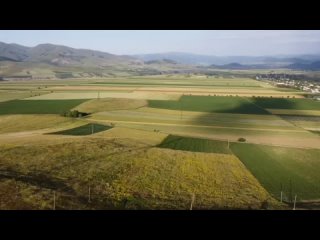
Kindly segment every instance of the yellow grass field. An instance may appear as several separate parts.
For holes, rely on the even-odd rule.
[[[148,103],[146,100],[138,99],[109,98],[105,98],[101,99],[93,99],[85,102],[81,104],[74,108],[75,109],[81,112],[91,113],[107,111],[126,109],[136,109],[147,105]]]
[[[220,87],[200,87],[202,86],[194,87],[176,87],[152,87],[130,86],[122,85],[124,86],[115,86],[89,85],[85,86],[59,86],[47,88],[47,90],[56,91],[78,91],[82,90],[93,91],[111,91],[132,91],[133,96],[148,96],[156,94],[171,94],[179,96],[183,94],[202,95],[214,95],[214,94],[223,96],[226,95],[251,96],[261,96],[286,97],[288,96],[298,98],[304,98],[295,92],[284,92],[278,91],[273,88],[261,88],[257,89],[255,88],[251,89],[230,87],[226,86]],[[104,97],[118,97],[129,98],[124,95],[113,93],[116,95],[109,95]],[[98,97],[96,94],[94,98]],[[147,99],[152,99],[150,98],[144,98]],[[164,98],[161,99],[165,100]]]
[[[0,116],[0,134],[2,133],[17,132],[37,130],[41,129],[56,128],[67,126],[74,124],[81,123],[74,119],[67,118],[56,115],[50,114],[37,115],[35,114],[24,114],[20,115],[6,115]]]
[[[179,99],[180,95],[178,94],[155,93],[151,92],[129,92],[129,93],[106,91],[99,91],[95,92],[89,91],[87,92],[56,92],[34,97],[26,98],[26,100],[46,100],[69,99],[87,99],[110,98],[116,98],[139,99],[162,100],[174,100]]]

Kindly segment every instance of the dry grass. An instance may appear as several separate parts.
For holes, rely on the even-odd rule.
[[[71,124],[77,120],[75,120],[63,117],[57,115],[49,114],[38,115],[34,114],[32,115],[24,114],[22,115],[6,115],[0,116],[0,133],[19,132],[36,130],[50,128],[58,128],[63,126],[67,124]]]
[[[75,109],[81,112],[91,113],[107,111],[115,110],[132,109],[136,109],[147,105],[148,104],[146,100],[130,99],[126,99],[106,98],[104,99],[93,99],[83,103],[78,106],[73,109]]]
[[[267,200],[271,208],[277,208],[281,207],[260,185],[257,181],[237,158],[232,155],[197,153],[154,148],[142,143],[136,142],[132,139],[107,139],[88,137],[67,139],[62,142],[58,141],[45,142],[41,141],[37,144],[25,146],[1,145],[0,160],[1,186],[5,186],[12,197],[9,199],[3,195],[0,200],[2,209],[21,209],[25,208],[40,209],[48,209],[52,208],[53,190],[57,192],[57,209],[189,209],[192,194],[195,194],[194,209],[260,209],[263,202]],[[19,201],[13,206],[14,190],[9,190],[18,182],[18,195]],[[88,185],[91,185],[92,202],[88,203]]]

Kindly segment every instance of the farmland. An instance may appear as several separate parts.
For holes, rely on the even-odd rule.
[[[320,102],[315,100],[307,99],[284,99],[286,98],[280,99],[260,98],[255,98],[253,102],[263,108],[270,109],[284,109],[305,110],[320,110]]]
[[[191,199],[195,196],[194,209],[286,209],[292,205],[279,203],[279,191],[281,183],[289,202],[288,183],[291,178],[292,194],[298,194],[299,201],[319,199],[319,163],[320,135],[313,131],[319,131],[319,102],[303,98],[302,92],[292,89],[279,89],[265,82],[247,78],[235,78],[177,74],[173,75],[114,77],[107,78],[13,81],[0,82],[0,186],[3,191],[0,195],[0,209],[52,209],[52,195],[56,193],[56,209],[190,209]],[[79,117],[64,117],[59,114],[70,110],[76,110],[89,115]],[[16,201],[8,201],[10,195],[15,196]],[[244,138],[246,143],[239,143],[238,138]],[[88,187],[93,195],[88,198]]]
[[[245,98],[238,97],[204,96],[183,96],[177,101],[163,101],[149,100],[149,106],[155,108],[159,108],[177,110],[190,111],[211,112],[226,113],[261,114],[268,114],[268,112],[262,108],[259,107],[253,104]]]
[[[163,148],[168,148],[178,150],[185,150],[193,152],[206,152],[230,154],[230,150],[229,150],[226,142],[209,140],[207,139],[184,137],[169,135],[162,143],[157,146]]]
[[[69,110],[85,101],[83,100],[37,100],[33,101],[23,100],[11,100],[13,101],[9,101],[0,103],[0,115],[9,114],[59,114],[65,111]]]
[[[296,193],[301,200],[320,199],[320,177],[319,173],[320,165],[320,149],[301,149],[277,147],[265,146],[251,144],[231,143],[231,149],[270,193],[279,198],[281,190],[285,193],[286,199],[292,201]]]

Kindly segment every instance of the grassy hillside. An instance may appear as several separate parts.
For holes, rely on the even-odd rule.
[[[278,208],[279,204],[275,202],[237,158],[231,155],[207,153],[196,153],[153,148],[148,145],[125,139],[108,139],[83,137],[75,139],[66,139],[62,142],[43,141],[27,146],[2,145],[0,146],[1,208],[6,209],[16,208],[21,209],[52,209],[54,190],[56,194],[56,209],[189,209],[193,193],[195,196],[193,209],[246,209],[251,208],[260,209],[265,201],[269,202],[269,208]],[[6,196],[19,199],[14,205]],[[89,185],[91,190],[91,202],[88,202],[88,189]]]
[[[32,114],[22,114],[18,115],[4,115],[0,116],[0,133],[18,132],[25,131],[30,131],[49,128],[56,127],[62,127],[74,124],[76,121],[75,119],[67,118],[51,114],[44,114],[40,115]]]

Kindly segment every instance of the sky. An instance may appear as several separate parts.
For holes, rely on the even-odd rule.
[[[80,48],[98,50],[115,54],[125,55],[172,52],[184,52],[198,54],[222,56],[258,56],[312,54],[320,54],[320,30],[225,30],[121,30],[15,30],[0,30],[0,42],[21,44],[22,45],[32,47],[42,43],[49,43],[63,45],[75,48]]]

